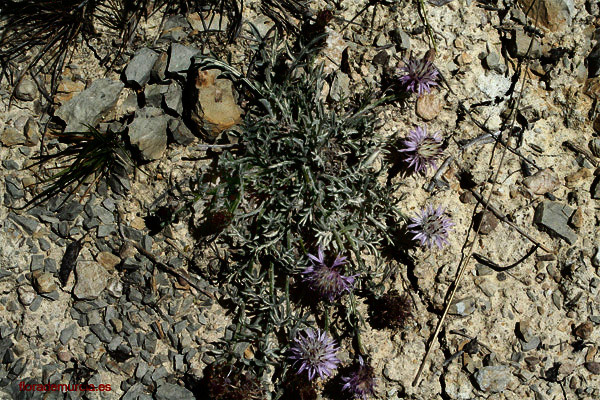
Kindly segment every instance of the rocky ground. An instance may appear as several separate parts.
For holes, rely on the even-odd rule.
[[[361,336],[377,376],[377,399],[600,399],[600,244],[600,118],[596,111],[600,88],[600,33],[598,1],[538,0],[542,7],[526,16],[527,2],[430,1],[425,7],[438,50],[434,61],[444,80],[428,95],[413,97],[406,104],[390,103],[378,109],[379,133],[393,141],[405,137],[414,126],[427,123],[430,129],[439,130],[447,143],[443,156],[454,158],[437,177],[402,173],[392,179],[401,185],[402,209],[409,216],[428,203],[444,206],[455,224],[449,245],[440,250],[411,249],[410,262],[398,263],[396,276],[389,288],[411,293],[414,306],[411,322],[403,330],[375,329],[367,322]],[[97,58],[115,48],[111,37],[100,35],[95,41],[79,46],[64,71],[50,114],[62,122],[65,132],[75,132],[90,125],[121,130],[125,128],[138,168],[123,168],[91,193],[62,202],[63,195],[25,211],[16,209],[30,200],[39,179],[29,167],[42,145],[58,147],[58,140],[46,135],[50,115],[40,112],[47,103],[32,80],[24,78],[11,101],[12,86],[2,80],[0,114],[0,199],[0,399],[63,398],[64,394],[19,392],[18,382],[111,384],[111,392],[69,393],[66,398],[193,399],[188,377],[200,379],[213,359],[210,351],[218,340],[231,334],[231,317],[220,302],[221,290],[192,272],[179,279],[172,270],[187,270],[195,243],[187,220],[176,221],[156,235],[144,217],[167,202],[161,195],[178,182],[211,164],[204,145],[227,137],[222,132],[239,124],[244,111],[230,82],[206,71],[193,82],[194,105],[188,110],[186,72],[196,56],[231,53],[234,65],[245,65],[245,46],[214,40],[200,46],[199,37],[206,33],[196,14],[171,16],[162,23],[158,14],[141,25],[132,47],[108,73]],[[328,27],[329,36],[321,57],[331,77],[325,95],[333,102],[360,88],[381,86],[382,77],[412,53],[421,58],[430,46],[416,3],[401,1],[369,7],[351,24],[346,23],[368,4],[364,0],[310,3],[315,13],[329,3],[335,16]],[[470,259],[446,321],[417,386],[411,385],[442,311],[447,293],[471,244],[477,256]],[[492,139],[466,147],[465,143],[488,132],[495,134],[511,109],[516,117],[512,136],[503,135],[513,151],[506,151]],[[273,24],[255,0],[245,3],[243,18],[265,34]],[[477,225],[479,236],[470,228],[479,191],[490,197],[488,210]],[[62,283],[66,252],[79,250],[72,273]],[[350,74],[338,69],[345,48],[349,54]],[[189,111],[195,127],[184,123],[183,114]],[[209,30],[219,31],[223,28],[215,19]],[[240,37],[249,36],[249,25],[243,25]],[[193,128],[203,129],[207,136],[193,135]],[[536,243],[532,255],[518,263]],[[368,314],[365,301],[358,308]]]

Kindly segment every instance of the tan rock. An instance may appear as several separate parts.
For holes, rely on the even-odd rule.
[[[111,270],[117,266],[121,261],[121,259],[117,256],[109,252],[100,252],[96,258],[96,259],[100,265],[101,265],[108,270]]]
[[[37,293],[43,294],[52,292],[57,289],[57,287],[53,275],[49,273],[35,273],[34,276],[34,283],[35,289],[39,292]]]
[[[578,186],[583,181],[591,177],[593,173],[587,168],[582,168],[577,171],[566,176],[565,179],[565,185],[569,188],[574,188]]]
[[[429,94],[425,94],[419,97],[416,103],[416,114],[421,118],[426,121],[432,120],[438,115],[442,108],[442,103],[439,98],[439,94],[435,93],[431,93]]]
[[[528,177],[523,180],[523,184],[530,190],[535,194],[542,195],[546,193],[553,192],[558,186],[560,182],[558,178],[554,172],[551,169],[547,168],[546,169],[539,171],[533,175]]]
[[[232,82],[226,79],[216,79],[220,72],[219,70],[199,70],[195,83],[195,104],[192,110],[191,119],[195,123],[199,130],[207,134],[209,139],[214,139],[223,131],[232,127],[240,123],[242,111],[236,102],[233,91]]]
[[[518,0],[519,5],[528,16],[531,21],[537,21],[543,26],[553,31],[566,28],[571,22],[574,12],[574,5],[573,0]]]

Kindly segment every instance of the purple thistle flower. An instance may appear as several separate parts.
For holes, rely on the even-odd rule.
[[[341,377],[344,383],[342,389],[348,391],[357,398],[367,399],[369,395],[375,395],[375,381],[374,370],[370,365],[365,363],[363,359],[359,355],[359,365],[358,369],[351,373],[350,377]]]
[[[297,374],[301,374],[305,369],[308,373],[308,378],[311,382],[316,374],[321,378],[331,375],[332,371],[336,369],[340,361],[335,355],[339,349],[336,345],[335,341],[324,331],[309,329],[304,330],[305,335],[298,334],[295,340],[295,344],[291,349],[290,359],[295,360],[294,364],[300,364]]]
[[[421,210],[420,215],[417,215],[411,218],[412,224],[408,224],[409,232],[410,232],[416,235],[412,238],[415,240],[419,240],[421,246],[425,246],[432,248],[434,244],[441,248],[442,248],[444,244],[448,244],[448,234],[451,227],[455,225],[450,219],[444,215],[444,210],[441,206],[436,209],[433,206],[429,205],[427,207]]]
[[[398,73],[405,73],[399,79],[406,87],[407,90],[417,93],[421,96],[424,92],[431,93],[431,86],[437,86],[436,82],[439,72],[432,62],[424,58],[420,60],[419,59],[411,58],[410,60],[406,61],[403,67],[398,68]]]
[[[303,271],[304,277],[304,281],[308,283],[311,289],[316,292],[322,297],[326,298],[331,302],[341,295],[345,291],[351,291],[355,280],[355,276],[346,276],[342,275],[339,268],[346,263],[346,257],[342,257],[338,254],[330,267],[326,265],[322,248],[319,245],[317,257],[309,253],[308,256],[313,263]]]
[[[431,133],[427,131],[427,126],[417,127],[409,133],[408,138],[403,141],[405,148],[398,151],[407,153],[404,159],[409,163],[409,167],[413,167],[416,173],[427,172],[430,167],[437,169],[436,159],[442,154],[442,144],[443,140],[439,132]]]

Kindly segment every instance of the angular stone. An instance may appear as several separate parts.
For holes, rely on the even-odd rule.
[[[484,392],[495,393],[503,392],[508,385],[510,377],[510,372],[508,367],[499,365],[501,366],[489,366],[480,368],[474,375],[478,387]]]
[[[175,118],[171,118],[168,123],[168,129],[172,136],[175,142],[181,145],[188,145],[193,142],[197,139],[185,124],[184,122]]]
[[[100,265],[101,265],[108,270],[111,270],[115,268],[121,261],[121,259],[117,256],[109,252],[100,252],[96,258],[96,259]]]
[[[198,70],[195,82],[194,104],[191,114],[191,119],[199,131],[207,134],[209,139],[214,139],[223,131],[232,127],[240,123],[242,110],[237,104],[233,92],[232,81],[225,79],[216,79],[220,72],[219,70]]]
[[[34,276],[34,286],[38,293],[43,294],[50,293],[56,290],[57,288],[53,275],[49,273],[35,273]]]
[[[95,126],[107,112],[115,106],[121,91],[124,87],[124,83],[104,78],[96,80],[86,89],[61,106],[57,111],[55,115],[67,123],[65,132],[87,131],[86,125]]]
[[[26,142],[26,138],[24,134],[15,128],[10,126],[6,126],[0,135],[0,142],[4,145],[8,147],[25,144]]]
[[[167,72],[171,74],[178,74],[185,73],[190,67],[192,63],[192,58],[200,53],[200,50],[195,48],[182,45],[177,43],[173,43],[170,48],[168,64],[167,68]]]
[[[128,64],[124,73],[126,82],[134,87],[139,88],[145,85],[150,79],[152,69],[159,56],[159,54],[148,48],[140,48],[135,54]]]
[[[20,82],[15,89],[15,97],[20,100],[25,101],[33,101],[37,94],[38,90],[36,85],[34,81],[27,78],[23,78]]]
[[[155,398],[157,400],[186,400],[194,398],[194,394],[184,387],[177,385],[168,383],[164,383],[156,389]]]
[[[557,189],[560,184],[560,182],[555,172],[548,168],[545,168],[528,177],[523,180],[523,184],[530,190],[535,194],[540,195],[553,192]]]
[[[537,20],[539,23],[552,31],[556,31],[562,28],[566,28],[571,24],[575,9],[573,0],[517,0],[524,12],[529,11],[527,15],[532,22]]]
[[[541,50],[541,46],[539,38],[534,37],[530,36],[521,28],[517,28],[512,31],[512,36],[511,41],[509,47],[509,51],[511,52],[511,56],[519,58],[527,56],[533,59],[538,59],[542,54]],[[530,43],[533,38],[533,42],[531,45],[531,49],[529,49]]]
[[[134,120],[129,126],[128,134],[132,145],[136,146],[141,153],[143,159],[148,161],[161,158],[167,146],[167,135],[166,131],[168,118],[160,109],[152,107],[146,107],[136,111]]]
[[[577,239],[577,234],[572,229],[568,227],[568,223],[569,219],[575,210],[568,206],[560,203],[546,200],[537,207],[534,218],[534,222],[550,232],[549,233],[559,237],[571,244],[575,243]]]
[[[147,85],[144,90],[145,106],[147,107],[162,108],[163,97],[165,93],[169,90],[167,85]]]
[[[151,72],[151,77],[155,82],[160,83],[166,81],[166,73],[168,61],[168,55],[166,52],[162,52],[158,57],[153,66]]]
[[[76,267],[76,272],[77,280],[72,293],[79,299],[94,299],[99,296],[106,286],[110,277],[110,275],[105,268],[95,262],[80,262]]]
[[[416,114],[425,121],[429,121],[433,119],[438,115],[442,108],[442,103],[440,99],[438,94],[434,93],[420,95],[416,103]]]
[[[179,116],[183,114],[183,104],[182,99],[183,91],[180,85],[176,83],[173,83],[168,86],[167,92],[164,95],[164,102],[167,110],[171,111],[175,113]]]
[[[499,55],[495,52],[490,52],[485,58],[485,64],[488,69],[496,72],[500,74],[502,74],[506,71],[506,67],[501,61]]]
[[[456,300],[453,302],[449,308],[449,313],[453,315],[465,316],[469,315],[475,311],[475,306],[476,302],[474,298],[468,296],[468,298]]]

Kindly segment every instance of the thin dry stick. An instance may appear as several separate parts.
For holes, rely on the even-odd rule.
[[[481,195],[472,189],[469,190],[479,202],[492,212],[499,219],[510,226],[534,244],[545,251],[549,253],[553,253],[553,251],[535,239],[521,228],[508,219],[508,218],[492,205],[485,201]]]
[[[202,288],[191,278],[183,271],[179,271],[157,260],[157,258],[152,254],[145,249],[139,244],[133,241],[129,241],[137,250],[151,261],[158,267],[164,271],[170,274],[187,282],[191,286],[203,294],[212,299],[215,300],[215,296],[211,293]]]
[[[461,258],[462,263],[459,266],[459,270],[456,279],[454,280],[452,289],[449,295],[443,312],[439,320],[434,333],[430,341],[428,348],[411,386],[417,386],[426,362],[433,349],[433,346],[439,334],[462,278],[471,258],[476,240],[473,240],[468,244],[466,257]],[[500,161],[496,170],[494,176],[490,190],[484,205],[484,213],[488,208],[491,197],[497,182],[507,152],[508,146],[503,146]],[[510,133],[516,122],[516,114],[514,110],[519,108],[525,84],[525,79],[523,79],[520,91],[512,113],[512,118],[509,131]],[[534,38],[532,37],[526,54],[530,54]],[[475,231],[475,239],[479,236],[480,224]],[[529,60],[527,60],[524,71],[528,71]],[[476,211],[479,204],[476,204],[474,211]],[[510,138],[509,135],[507,138],[507,145]],[[535,25],[537,28],[537,16]],[[469,233],[466,238],[465,243],[468,239]],[[491,156],[493,161],[494,154]],[[502,132],[499,139],[501,140]],[[538,11],[539,9],[539,1],[538,3]]]

